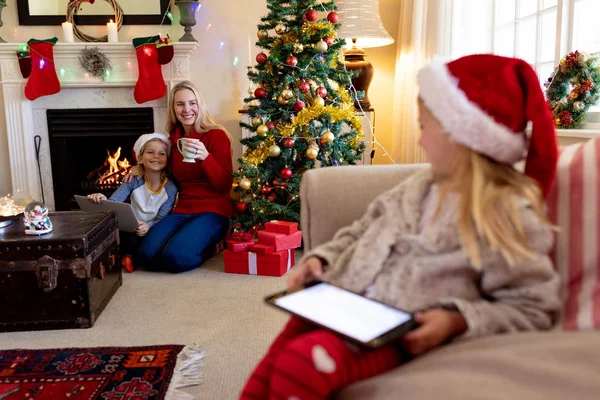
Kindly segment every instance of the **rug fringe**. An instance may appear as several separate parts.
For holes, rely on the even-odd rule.
[[[196,397],[178,389],[198,385],[203,382],[203,371],[205,351],[201,346],[195,344],[184,347],[178,355],[174,372],[165,398],[168,400],[191,400]]]

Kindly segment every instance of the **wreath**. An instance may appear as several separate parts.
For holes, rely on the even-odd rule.
[[[87,42],[108,42],[108,35],[99,38],[87,35],[81,32],[76,25],[74,21],[74,18],[82,3],[87,3],[94,4],[96,0],[70,0],[67,6],[66,15],[66,20],[73,24],[73,30],[76,37],[82,41]],[[117,29],[120,30],[123,22],[123,11],[116,1],[117,0],[104,0],[110,4],[113,9],[115,16],[115,21],[117,24]]]
[[[106,72],[111,70],[111,65],[109,60],[107,56],[103,53],[99,51],[97,47],[90,49],[85,49],[81,51],[81,54],[78,58],[81,66],[87,73],[91,74],[96,77],[100,77],[106,80]]]
[[[577,128],[584,122],[589,108],[597,102],[600,97],[599,89],[600,81],[600,63],[597,57],[575,51],[565,56],[545,83],[547,100],[552,112],[556,128]]]

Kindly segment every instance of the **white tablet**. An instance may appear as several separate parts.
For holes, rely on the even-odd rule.
[[[412,314],[389,306],[357,294],[324,282],[312,282],[305,287],[290,291],[281,292],[266,298],[267,303],[336,333],[359,344],[369,347],[377,347],[396,339],[417,326]]]
[[[82,211],[87,212],[96,212],[117,211],[119,230],[127,232],[134,232],[134,229],[138,227],[140,223],[136,217],[130,204],[128,203],[117,202],[108,200],[101,200],[99,204],[94,203],[85,196],[75,195],[74,197]]]

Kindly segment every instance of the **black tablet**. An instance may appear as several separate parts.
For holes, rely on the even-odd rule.
[[[346,290],[328,283],[317,281],[290,291],[285,291],[269,296],[265,299],[268,304],[290,313],[298,317],[330,330],[347,339],[364,346],[375,348],[398,338],[418,325],[412,314],[395,308]]]

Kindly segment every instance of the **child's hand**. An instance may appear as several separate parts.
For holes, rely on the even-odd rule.
[[[95,194],[88,195],[87,198],[92,202],[96,204],[99,204],[101,200],[107,200],[107,198],[104,194],[100,193],[93,193]]]
[[[146,235],[150,228],[148,224],[146,222],[142,222],[134,231],[138,236],[142,237]]]
[[[321,276],[323,272],[323,264],[320,258],[312,256],[308,258],[304,263],[296,267],[293,273],[289,277],[287,283],[289,288],[306,283],[312,280]]]
[[[467,324],[463,316],[459,312],[440,309],[433,309],[415,315],[416,320],[420,323],[419,327],[403,336],[401,340],[403,346],[406,351],[413,355],[419,355],[439,346],[451,338],[459,335],[463,333],[467,330]]]

